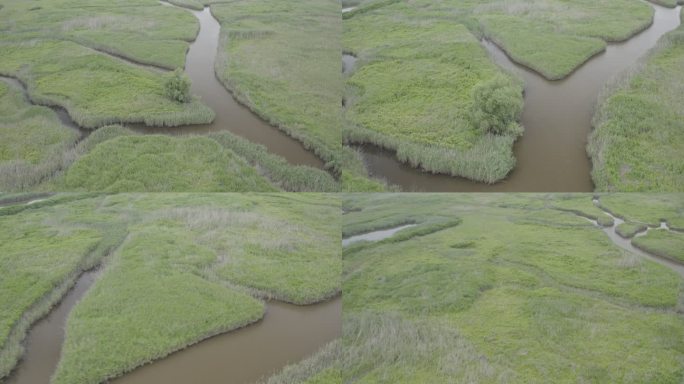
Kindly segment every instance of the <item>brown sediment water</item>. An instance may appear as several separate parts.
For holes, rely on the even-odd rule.
[[[462,178],[426,173],[398,161],[393,152],[370,145],[359,146],[369,171],[373,176],[383,178],[407,191],[424,191],[441,192],[452,191],[475,192],[515,191],[522,192],[588,192],[594,189],[590,174],[592,165],[586,151],[587,140],[592,128],[591,122],[599,93],[611,78],[633,65],[653,47],[661,36],[679,26],[681,6],[673,9],[651,4],[655,10],[653,24],[647,29],[622,43],[609,44],[605,52],[599,54],[579,68],[564,80],[550,81],[533,71],[515,63],[499,48],[491,42],[483,41],[483,45],[497,64],[521,77],[525,84],[525,105],[522,117],[525,133],[515,144],[514,149],[517,165],[504,181],[491,185],[475,182]]]
[[[55,370],[59,360],[64,337],[64,331],[67,318],[71,310],[97,278],[100,270],[86,271],[78,278],[75,285],[49,314],[32,326],[25,341],[25,352],[17,366],[6,380],[6,384],[47,384]]]
[[[110,382],[120,384],[153,383],[176,384],[198,382],[209,384],[232,384],[253,383],[276,372],[288,364],[293,364],[313,354],[328,343],[341,336],[341,296],[328,301],[306,306],[300,306],[274,301],[267,302],[267,312],[262,320],[246,327],[213,337],[137,369]],[[36,323],[29,332],[26,342],[26,351],[17,367],[7,379],[6,384],[47,384],[57,368],[64,339],[64,331],[68,314],[96,279],[98,271],[84,272],[75,285],[58,305],[44,318]]]
[[[315,353],[328,343],[341,336],[341,300],[339,296],[329,301],[307,306],[300,306],[272,301],[267,303],[267,312],[262,320],[252,325],[214,337],[175,353],[163,359],[141,367],[111,382],[115,384],[153,384],[157,383],[172,384],[198,383],[213,384],[250,384],[275,373],[288,364],[296,363]]]
[[[631,238],[624,238],[618,234],[616,230],[618,226],[624,222],[624,220],[615,216],[603,208],[598,204],[598,200],[594,199],[594,204],[601,209],[614,220],[613,226],[603,227],[595,220],[587,219],[603,230],[614,244],[621,248],[639,256],[665,266],[673,270],[684,278],[684,264],[647,252],[631,244],[632,238],[644,235],[649,230],[643,231]],[[661,222],[659,228],[669,230],[669,228],[665,222]]]
[[[212,15],[208,6],[201,11],[194,11],[177,7],[193,14],[198,20],[200,24],[200,29],[195,41],[191,44],[186,57],[185,70],[192,82],[191,92],[200,97],[201,101],[214,110],[216,114],[215,120],[210,124],[190,125],[174,127],[150,127],[140,124],[133,125],[131,128],[141,133],[158,133],[174,135],[203,134],[227,130],[248,140],[265,146],[270,153],[277,154],[293,164],[323,168],[324,162],[313,153],[304,148],[303,144],[262,119],[248,108],[237,102],[232,95],[217,78],[214,68],[218,50],[221,25]],[[161,2],[169,6],[176,6]]]
[[[342,246],[346,246],[360,241],[379,241],[392,236],[396,233],[404,229],[416,226],[416,224],[408,224],[388,229],[369,232],[358,235],[348,237],[342,239]]]

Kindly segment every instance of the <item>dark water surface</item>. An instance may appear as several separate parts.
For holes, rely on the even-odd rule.
[[[32,326],[25,341],[26,350],[21,360],[7,380],[5,384],[47,384],[55,370],[59,360],[64,337],[64,331],[67,318],[71,310],[97,278],[99,271],[88,271],[81,275],[74,286],[56,307],[45,317]]]
[[[567,78],[560,81],[548,81],[535,72],[512,62],[502,50],[486,40],[482,43],[498,65],[521,76],[525,83],[525,107],[521,119],[526,131],[513,148],[518,163],[507,179],[492,186],[461,178],[425,173],[397,161],[393,152],[369,145],[361,146],[369,171],[375,176],[384,178],[408,191],[458,191],[471,192],[508,191],[531,192],[593,192],[593,185],[590,175],[591,163],[586,152],[588,136],[592,128],[591,122],[599,93],[611,78],[634,64],[653,47],[661,36],[680,25],[680,7],[673,9],[652,5],[655,10],[654,22],[650,28],[623,43],[609,44],[607,50],[593,58]]]
[[[208,6],[201,11],[182,10],[193,13],[200,23],[200,31],[195,41],[191,44],[186,57],[185,71],[192,81],[192,93],[199,96],[203,102],[216,112],[216,117],[212,124],[182,126],[178,127],[149,127],[139,124],[132,127],[136,131],[143,133],[159,133],[176,135],[193,134],[200,134],[227,130],[253,142],[261,144],[268,148],[268,152],[280,155],[292,164],[305,165],[322,168],[324,163],[312,152],[305,149],[302,144],[260,118],[246,107],[238,103],[215,76],[214,65],[219,47],[220,24],[212,15]],[[167,2],[162,4],[170,6]]]

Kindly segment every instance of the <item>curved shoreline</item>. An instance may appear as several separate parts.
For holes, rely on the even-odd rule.
[[[397,185],[406,191],[447,192],[592,192],[594,187],[591,175],[591,162],[585,147],[591,132],[596,99],[607,81],[636,62],[654,46],[660,37],[680,24],[677,8],[668,8],[648,3],[655,11],[651,25],[636,33],[627,40],[619,43],[609,43],[605,52],[595,55],[564,80],[554,81],[546,80],[536,72],[511,60],[506,53],[493,43],[483,40],[483,44],[498,65],[523,77],[525,81],[525,104],[522,121],[526,133],[514,143],[513,150],[516,161],[516,167],[501,181],[489,185],[464,178],[424,172],[399,160],[395,152],[371,145],[353,146],[360,149],[371,176],[384,178],[391,184]]]

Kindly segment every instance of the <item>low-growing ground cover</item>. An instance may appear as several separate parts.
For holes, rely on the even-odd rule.
[[[598,191],[678,192],[684,189],[684,161],[681,154],[684,150],[684,139],[681,134],[684,124],[684,112],[681,101],[683,76],[681,69],[684,64],[684,26],[662,37],[658,44],[642,62],[629,73],[624,74],[604,91],[605,95],[600,101],[593,123],[595,128],[590,137],[588,151],[593,163],[592,178]]]
[[[461,219],[460,224],[426,235],[345,250],[343,279],[344,331],[341,363],[344,383],[421,383],[425,382],[542,383],[552,375],[555,383],[593,382],[637,383],[648,382],[678,383],[684,377],[683,364],[684,317],[681,312],[684,293],[684,282],[676,272],[627,252],[616,246],[602,230],[573,212],[591,211],[592,195],[574,195],[415,195],[408,199],[396,194],[385,198],[352,194],[344,197],[344,227],[358,228],[380,221],[409,215],[415,211],[424,216],[450,216]],[[639,199],[647,204],[650,197],[642,194]]]
[[[33,106],[25,99],[21,91],[0,80],[0,142],[0,191],[14,191],[26,189],[52,176],[60,162],[54,160],[60,157],[62,153],[74,146],[80,135],[77,131],[62,124],[55,113],[47,107]]]
[[[662,220],[666,221],[671,228],[682,230],[684,229],[684,196],[679,193],[651,193],[647,195],[636,193],[616,193],[614,194],[603,194],[599,196],[599,206],[606,210],[630,223],[634,223],[645,224],[651,227],[659,227]]]
[[[321,194],[284,195],[277,194],[122,194],[97,196],[56,196],[32,206],[23,205],[0,218],[9,227],[2,233],[9,238],[0,245],[5,248],[0,259],[7,267],[3,271],[26,269],[25,273],[0,278],[0,298],[3,309],[9,303],[17,309],[6,314],[4,329],[12,329],[12,319],[25,314],[27,308],[45,294],[52,294],[55,302],[65,291],[55,289],[69,278],[74,279],[85,263],[90,267],[101,262],[106,237],[117,236],[116,251],[106,258],[101,276],[69,315],[60,364],[51,382],[58,383],[98,383],[218,333],[228,331],[260,319],[265,311],[263,299],[272,298],[298,304],[316,303],[340,293],[339,204],[335,197]],[[42,282],[35,290],[22,289],[36,279]],[[50,252],[34,245],[39,241],[55,249]],[[1,347],[7,344],[7,336],[3,333]],[[8,361],[3,376],[15,362]],[[55,259],[65,260],[54,269]],[[16,289],[26,294],[16,296]],[[18,345],[23,335],[13,342]]]

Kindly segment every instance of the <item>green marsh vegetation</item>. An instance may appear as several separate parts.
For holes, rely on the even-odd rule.
[[[567,1],[545,0],[523,1],[388,1],[381,0],[344,3],[358,7],[344,14],[343,50],[358,57],[357,68],[346,78],[344,138],[347,143],[358,144],[369,143],[394,151],[398,160],[429,172],[443,173],[488,183],[501,181],[516,166],[511,146],[523,130],[518,123],[522,106],[522,84],[496,67],[480,45],[479,39],[485,38],[499,45],[513,60],[538,72],[548,79],[560,79],[566,77],[591,57],[604,50],[609,42],[625,40],[652,24],[652,7],[639,0],[599,1],[577,0]],[[488,88],[496,92],[482,92]]]
[[[682,262],[684,262],[684,233],[665,230],[666,229],[655,229],[650,231],[645,235],[637,237],[632,240],[632,244],[636,247],[644,250],[650,253],[654,254]]]
[[[227,132],[214,133],[205,137],[199,136],[175,137],[156,135],[138,135],[120,126],[112,126],[98,129],[78,146],[79,156],[72,166],[50,184],[42,188],[48,190],[72,190],[117,192],[134,191],[168,192],[173,191],[216,192],[263,191],[283,190],[288,191],[335,191],[339,189],[339,183],[327,172],[307,166],[292,166],[280,157],[269,153],[263,146],[251,142]]]
[[[53,383],[94,383],[118,376],[139,366],[216,334],[229,331],[256,321],[263,316],[266,298],[297,304],[311,304],[330,298],[340,293],[339,202],[335,197],[318,194],[257,194],[249,196],[242,194],[123,194],[119,195],[59,195],[0,217],[0,225],[4,225],[1,262],[13,274],[0,278],[0,298],[3,308],[11,304],[12,311],[3,311],[3,352],[16,319],[27,317],[27,309],[48,296],[58,301],[66,288],[57,289],[76,277],[81,269],[103,263],[100,277],[70,313],[59,367],[52,379]],[[36,317],[25,319],[24,330]],[[9,361],[1,378],[15,362]],[[13,343],[19,346],[23,334]]]
[[[593,163],[592,178],[598,191],[676,192],[684,189],[684,161],[681,154],[684,150],[684,139],[681,134],[684,124],[684,112],[681,101],[681,85],[684,80],[681,69],[684,64],[684,26],[663,36],[654,49],[631,71],[623,74],[605,89],[593,122],[595,128],[590,137],[588,151]]]
[[[26,189],[52,176],[60,168],[60,162],[54,160],[62,158],[62,154],[74,146],[80,136],[79,132],[62,124],[55,113],[47,107],[31,105],[24,97],[22,91],[0,81],[0,144],[0,191],[14,191]]]
[[[355,14],[344,21],[343,50],[359,57],[358,68],[348,77],[345,95],[345,115],[344,140],[349,143],[370,143],[396,151],[399,160],[428,171],[451,174],[489,183],[502,180],[516,164],[512,152],[512,144],[522,131],[517,122],[522,109],[522,84],[497,68],[477,40],[464,25],[444,17],[438,17],[402,2]]]
[[[342,87],[339,57],[339,38],[340,32],[339,3],[331,0],[310,0],[294,2],[240,0],[224,4],[218,3],[210,5],[212,13],[221,24],[221,38],[216,70],[219,78],[238,100],[246,105],[260,116],[298,140],[328,163],[329,169],[339,167],[341,146],[339,99]]]
[[[344,332],[341,364],[345,382],[381,383],[468,382],[493,383],[543,383],[552,375],[554,382],[679,383],[684,376],[684,281],[676,272],[616,247],[603,231],[573,212],[599,215],[590,195],[424,194],[376,196],[357,194],[343,197],[343,226],[348,234],[398,223],[413,216],[460,219],[458,224],[432,233],[379,244],[363,243],[345,249],[343,278]],[[664,206],[665,196],[638,195],[639,208]],[[672,209],[669,215],[682,217],[682,210]]]
[[[0,27],[3,31],[0,43],[3,53],[0,59],[0,74],[17,78],[26,85],[31,99],[34,103],[63,106],[75,122],[82,127],[94,129],[110,123],[144,123],[148,125],[169,126],[211,122],[214,117],[213,111],[196,100],[186,103],[179,103],[166,97],[164,93],[164,77],[160,71],[140,66],[134,63],[150,64],[170,69],[184,67],[186,49],[199,31],[197,20],[185,11],[163,6],[157,2],[130,0],[114,5],[106,1],[87,2],[43,1],[35,2],[11,1],[4,1],[3,11],[0,15]]]

